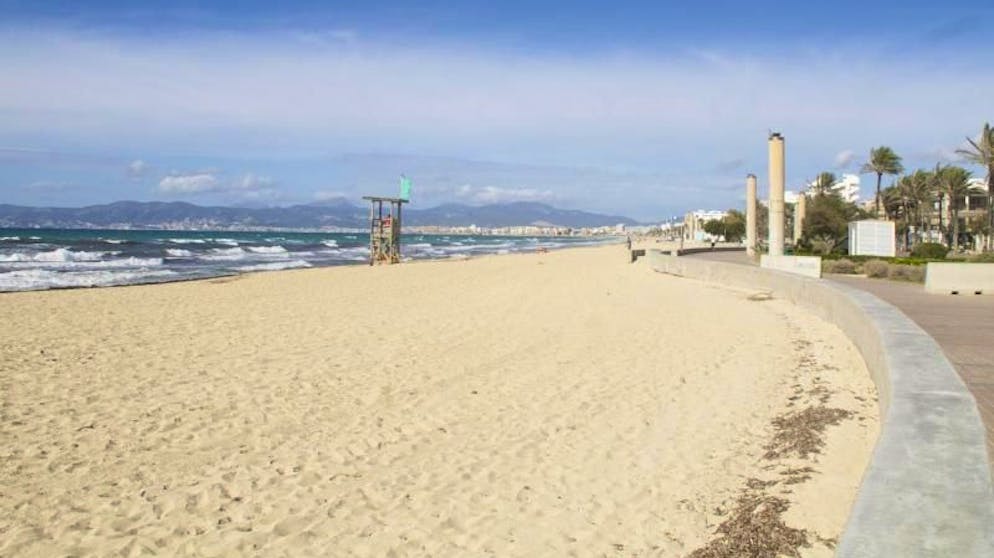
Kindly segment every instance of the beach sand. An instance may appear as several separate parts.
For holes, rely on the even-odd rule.
[[[372,268],[361,266],[280,272],[166,285],[0,295],[0,457],[0,556],[112,555],[411,556],[683,556],[709,543],[751,479],[776,479],[786,467],[811,466],[810,480],[766,488],[790,501],[786,521],[814,536],[804,556],[831,556],[831,539],[840,535],[878,432],[878,409],[865,366],[841,331],[783,301],[653,273],[642,261],[629,266],[623,246],[612,246]],[[771,421],[785,413],[820,403],[854,412],[854,416],[826,429],[823,453],[803,459],[763,457],[776,432]]]

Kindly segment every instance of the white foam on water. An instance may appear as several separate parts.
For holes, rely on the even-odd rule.
[[[175,238],[165,239],[169,242],[177,244],[205,244],[207,240],[199,239]]]
[[[98,261],[107,256],[114,256],[120,254],[120,251],[106,252],[89,252],[83,251],[75,252],[65,248],[60,248],[46,252],[29,253],[23,252],[16,252],[6,255],[0,255],[0,262],[37,262],[41,263],[46,262],[75,262]]]
[[[42,269],[31,269],[0,273],[0,291],[12,291],[41,290],[55,288],[84,287],[95,287],[137,283],[154,279],[160,279],[176,275],[172,270],[111,271],[81,271],[65,272]]]
[[[116,239],[99,239],[102,241],[106,243],[113,244],[122,244],[128,241],[124,240]]]
[[[427,248],[431,248],[434,246],[430,243],[414,243],[410,244],[407,244],[406,247],[411,248],[418,248],[423,249]]]
[[[293,261],[279,262],[274,262],[238,267],[237,270],[243,272],[266,271],[274,271],[287,269],[312,267],[312,264],[303,260],[291,260]]]
[[[0,241],[20,241],[20,237],[16,236],[8,236],[4,237],[0,237]]]
[[[192,258],[194,255],[194,253],[188,250],[182,249],[165,249],[164,251],[167,257],[176,258]]]
[[[323,246],[324,245],[331,248],[337,248],[338,244],[336,240],[326,240],[322,241]]]
[[[3,263],[9,267],[32,269],[71,270],[105,269],[122,268],[143,268],[160,266],[164,263],[162,258],[142,258],[130,257],[120,259],[93,261],[47,261],[17,262]]]
[[[344,237],[347,239],[353,240],[357,239],[357,236],[353,235],[349,235]]]
[[[259,254],[286,254],[287,250],[282,246],[277,245],[275,246],[270,246],[248,247],[248,251]]]
[[[211,239],[214,243],[227,245],[232,246],[238,246],[239,242],[236,240],[228,238],[217,238],[215,239]]]
[[[246,251],[239,247],[232,248],[224,248],[212,249],[209,253],[198,256],[198,259],[209,261],[236,261],[244,259],[248,254]]]

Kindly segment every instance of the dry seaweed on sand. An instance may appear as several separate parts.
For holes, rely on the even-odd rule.
[[[776,430],[773,440],[766,448],[765,459],[774,459],[787,456],[795,456],[799,458],[805,458],[810,455],[819,453],[825,444],[822,434],[828,426],[837,425],[843,420],[852,416],[852,412],[847,410],[822,406],[812,406],[800,411],[786,413],[774,419],[773,424]]]
[[[774,558],[782,556],[799,557],[798,548],[811,546],[807,531],[787,526],[781,516],[790,507],[786,499],[755,492],[747,492],[739,497],[730,517],[719,525],[717,532],[720,536],[688,555],[688,558]]]
[[[804,467],[802,468],[789,468],[786,470],[779,473],[787,477],[787,478],[783,480],[783,484],[788,485],[796,484],[807,481],[811,478],[811,474],[816,472],[812,467]]]

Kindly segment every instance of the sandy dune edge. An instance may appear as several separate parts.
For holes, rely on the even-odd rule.
[[[772,474],[764,455],[774,418],[815,398],[810,389],[816,375],[835,407],[852,409],[858,416],[831,429],[810,481],[789,488],[789,522],[828,538],[839,535],[877,432],[876,408],[864,365],[840,331],[780,300],[754,301],[747,294],[656,274],[639,264],[625,266],[622,248],[607,247],[375,268],[337,268],[261,274],[225,281],[0,296],[2,419],[0,434],[0,555],[318,555],[681,556],[706,543],[747,480]],[[828,547],[816,544],[807,555],[831,555]]]

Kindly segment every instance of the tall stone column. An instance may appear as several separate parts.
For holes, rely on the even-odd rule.
[[[798,196],[797,202],[795,206],[794,217],[794,243],[796,244],[801,238],[803,234],[803,223],[806,213],[806,196],[802,191]]]
[[[769,220],[769,255],[780,256],[784,254],[784,226],[785,158],[784,138],[780,133],[774,132],[769,137]]]
[[[756,175],[748,174],[746,181],[746,250],[748,256],[754,256],[756,252],[757,236],[756,208],[757,186]]]

